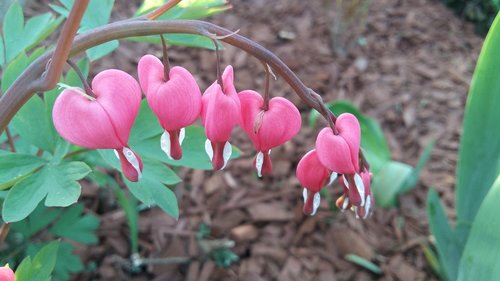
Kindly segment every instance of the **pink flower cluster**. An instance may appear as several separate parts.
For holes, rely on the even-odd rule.
[[[259,176],[271,173],[272,167],[270,156],[271,149],[284,143],[297,134],[301,126],[301,116],[296,107],[288,100],[279,97],[273,98],[264,108],[264,99],[257,92],[249,90],[237,92],[233,80],[233,69],[230,65],[223,71],[221,83],[215,82],[202,94],[192,74],[182,67],[173,67],[166,76],[163,63],[155,56],[146,55],[138,62],[138,75],[140,84],[131,76],[123,71],[111,69],[97,74],[92,82],[93,97],[86,94],[82,88],[72,87],[64,90],[56,100],[53,110],[53,118],[55,127],[62,137],[71,143],[92,149],[114,149],[120,161],[123,173],[129,181],[138,181],[141,177],[143,167],[141,158],[129,147],[128,142],[131,128],[138,113],[142,97],[141,88],[151,109],[155,114],[164,131],[160,139],[160,146],[169,158],[179,160],[182,156],[182,143],[185,137],[184,128],[192,124],[200,117],[207,137],[205,148],[215,170],[224,169],[232,153],[232,147],[229,141],[234,126],[240,125],[249,137],[258,151],[254,163]]]
[[[347,209],[352,209],[355,213],[357,218],[361,218],[365,219],[370,216],[373,210],[374,202],[373,196],[370,189],[370,181],[371,175],[365,167],[360,168],[359,158],[360,144],[360,126],[356,117],[349,113],[344,113],[338,117],[335,125],[339,133],[335,135],[331,128],[323,128],[318,135],[316,142],[316,148],[308,152],[299,162],[296,173],[299,180],[304,187],[303,193],[304,201],[304,213],[311,215],[315,215],[320,203],[320,192],[322,188],[331,184],[340,175],[340,181],[344,189],[343,195],[339,197],[336,203],[337,207],[343,211]]]

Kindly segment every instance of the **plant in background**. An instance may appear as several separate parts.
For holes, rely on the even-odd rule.
[[[450,225],[436,190],[429,190],[427,206],[430,229],[435,239],[438,259],[435,258],[435,253],[428,248],[427,254],[431,263],[443,280],[497,280],[500,275],[500,224],[497,217],[499,211],[500,191],[500,132],[499,128],[500,116],[500,74],[498,70],[500,63],[500,12],[496,17],[486,38],[477,63],[470,87],[465,110],[463,129],[459,151],[459,157],[456,175],[456,216],[454,228]]]
[[[372,0],[329,0],[326,5],[328,6],[327,10],[333,10],[333,13],[330,32],[332,47],[336,54],[340,56],[345,56],[350,48],[356,43],[365,44],[363,38],[359,37],[365,26],[365,22],[369,7],[370,7]],[[333,7],[330,7],[333,3]]]
[[[179,215],[176,194],[166,185],[174,185],[181,180],[169,166],[220,170],[226,166],[230,157],[238,157],[239,151],[228,142],[234,126],[241,125],[258,150],[255,165],[258,175],[271,173],[270,150],[292,138],[300,128],[300,114],[292,103],[282,98],[271,98],[269,91],[269,76],[272,71],[284,78],[305,102],[321,112],[330,125],[321,131],[316,142],[319,165],[343,179],[345,208],[351,208],[359,218],[368,218],[372,207],[369,164],[360,149],[360,125],[355,115],[345,114],[338,117],[326,107],[320,96],[310,89],[278,58],[267,49],[240,35],[207,22],[184,20],[165,21],[160,17],[175,19],[200,17],[224,10],[227,6],[224,1],[191,1],[189,6],[179,0],[172,0],[151,8],[152,1],[145,1],[137,17],[107,24],[114,1],[62,0],[62,6],[50,6],[62,16],[54,19],[50,14],[24,22],[21,7],[14,3],[5,16],[2,49],[4,49],[2,87],[6,91],[0,100],[0,132],[5,131],[4,141],[9,145],[0,151],[2,202],[2,238],[11,230],[8,241],[20,233],[23,253],[31,254],[42,246],[30,242],[40,232],[48,232],[52,238],[60,237],[82,243],[95,243],[96,219],[82,213],[84,205],[72,205],[79,199],[81,191],[80,180],[86,179],[111,187],[126,214],[131,232],[131,267],[136,268],[151,261],[139,256],[137,238],[138,203],[124,192],[124,187],[146,207],[156,205],[176,219]],[[139,62],[139,84],[132,75],[116,69],[104,70],[94,77],[91,84],[87,83],[89,62],[102,58],[119,46],[118,39],[148,40],[161,37],[164,53],[163,62],[149,56]],[[215,81],[202,95],[190,73],[177,67],[170,69],[163,34],[172,43],[215,48],[217,59]],[[78,264],[65,241],[48,243],[34,258],[23,261],[16,269],[16,278],[25,280],[68,279],[69,273],[83,270],[70,265],[68,261]],[[238,93],[234,85],[234,69],[229,65],[222,73],[219,60],[219,41],[225,42],[245,51],[262,61],[267,75],[264,96],[249,90]],[[198,246],[222,266],[227,266],[238,259],[229,249],[234,241],[201,239]],[[54,51],[34,47],[54,30],[63,17],[67,18]],[[84,52],[77,64],[68,59]],[[306,198],[306,213],[311,215],[310,200]],[[203,126],[191,125],[199,116]],[[65,64],[73,68],[62,76]],[[112,169],[119,171],[113,179],[109,174]],[[163,111],[168,104],[173,105],[168,112]],[[170,33],[186,35],[171,38]],[[147,98],[142,101],[141,86]],[[72,206],[63,210],[50,208]],[[12,256],[13,265],[20,259]],[[55,89],[57,83],[65,90]]]
[[[497,13],[500,9],[500,0],[443,0],[441,1],[454,10],[458,14],[466,19],[471,21],[475,23],[477,31],[482,33],[486,33],[491,25]]]

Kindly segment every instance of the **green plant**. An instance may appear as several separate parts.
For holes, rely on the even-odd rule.
[[[442,0],[442,2],[452,9],[461,16],[470,21],[474,22],[478,31],[482,33],[486,33],[491,25],[497,13],[500,9],[500,1],[496,0]]]
[[[499,275],[500,262],[498,238],[500,231],[500,225],[496,219],[500,188],[500,131],[497,126],[500,119],[500,78],[498,70],[500,63],[500,12],[493,23],[485,41],[478,60],[470,88],[465,110],[464,123],[459,152],[459,158],[456,176],[456,206],[457,212],[455,226],[451,226],[436,191],[429,190],[427,206],[430,228],[435,239],[437,251],[439,258],[439,275],[446,280],[495,280]]]

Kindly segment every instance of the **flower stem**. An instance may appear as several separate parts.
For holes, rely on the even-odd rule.
[[[217,82],[220,86],[223,92],[224,92],[224,88],[223,84],[222,75],[220,64],[220,56],[218,43],[216,39],[211,39],[214,44],[215,48],[216,56],[216,62]]]
[[[180,2],[183,0],[171,0],[161,6],[153,11],[145,15],[144,18],[150,20],[154,20],[156,19],[175,6]]]
[[[79,68],[74,62],[69,59],[68,58],[67,62],[73,69],[74,70],[81,81],[84,87],[85,93],[89,96],[93,98],[96,98],[96,96],[89,85],[87,80]]]
[[[264,88],[264,101],[262,109],[266,112],[269,108],[270,92],[270,80],[271,72],[270,68],[268,64],[264,63],[265,70],[266,74]]]
[[[170,79],[169,75],[170,71],[169,57],[168,56],[167,47],[163,34],[160,35],[162,46],[163,58],[162,58],[164,69],[164,77],[165,81],[169,81]]]
[[[11,152],[15,153],[16,151],[15,143],[10,131],[8,127],[7,126],[5,130],[6,134],[8,143],[11,149]]]
[[[74,55],[93,47],[113,40],[137,36],[155,35],[169,33],[195,34],[205,36],[209,34],[217,34],[218,36],[231,35],[220,40],[247,52],[270,66],[276,74],[282,77],[293,89],[306,104],[323,113],[324,117],[335,120],[333,113],[326,113],[321,110],[322,102],[312,95],[309,89],[284,62],[271,52],[255,42],[247,38],[211,23],[193,20],[152,21],[138,20],[129,20],[108,24],[92,30],[76,37],[70,50],[70,55]],[[51,89],[56,85],[44,81],[49,78],[58,81],[60,73],[48,72],[44,80],[40,78],[50,57],[54,55],[54,52],[48,52],[33,62],[18,78],[0,99],[0,131],[1,133],[17,111],[35,92],[43,92]],[[49,77],[54,74],[57,78]]]

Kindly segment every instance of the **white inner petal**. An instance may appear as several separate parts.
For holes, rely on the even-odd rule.
[[[345,196],[344,201],[342,207],[342,212],[346,210],[349,204],[349,197]]]
[[[269,149],[268,154],[269,156],[271,153],[271,149]]]
[[[312,216],[316,214],[318,208],[319,208],[321,197],[319,192],[318,192],[314,194],[313,203],[313,211],[311,215]]]
[[[364,215],[363,219],[366,219],[369,215],[371,211],[371,197],[369,194],[366,199],[365,211],[365,215]]]
[[[306,203],[308,195],[308,192],[306,188],[304,188],[303,191],[303,196],[304,204]]]
[[[172,159],[171,154],[170,134],[165,130],[161,137],[160,142],[160,146],[161,148],[165,153],[168,157],[170,159]]]
[[[232,148],[231,144],[227,141],[224,146],[223,152],[223,156],[224,164],[221,170],[225,168],[227,164],[229,159],[230,159],[232,152]]]
[[[255,166],[257,170],[258,176],[258,177],[262,177],[262,168],[264,160],[264,156],[262,152],[259,151],[257,155],[256,156]]]
[[[125,147],[123,148],[123,152],[127,161],[133,166],[136,171],[138,175],[138,179],[139,179],[143,176],[142,175],[140,168],[139,161],[135,154],[129,148]]]
[[[355,214],[356,219],[359,219],[360,218],[357,211],[357,207],[355,206],[354,205],[352,209]]]
[[[360,206],[364,206],[365,202],[365,189],[364,184],[360,175],[356,173],[354,176],[354,181],[359,194],[361,198],[361,202]]]
[[[209,139],[207,139],[205,143],[205,150],[210,160],[211,162],[213,158],[213,151],[211,143]]]
[[[344,184],[347,188],[348,190],[349,188],[349,184],[346,177],[348,176],[344,175],[343,174],[343,178],[342,176]]]
[[[332,172],[330,176],[328,184],[327,184],[328,186],[332,184],[337,178],[338,177],[338,173],[334,172]]]
[[[185,138],[185,128],[181,128],[179,134],[179,143],[181,146]]]
[[[115,150],[117,149],[113,150],[117,159],[120,159],[119,155],[117,150]]]

